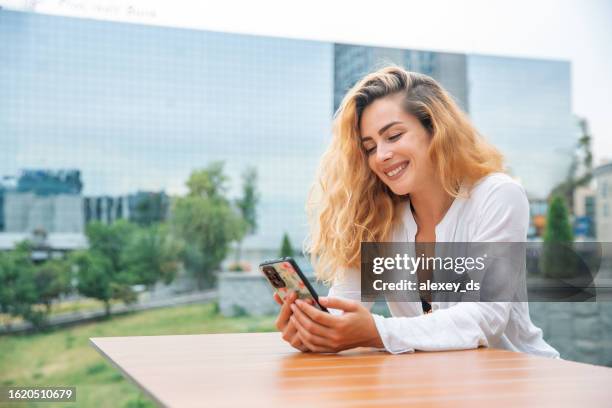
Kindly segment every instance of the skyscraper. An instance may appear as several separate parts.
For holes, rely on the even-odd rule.
[[[20,188],[32,197],[15,198],[14,192],[4,192],[4,228],[31,229],[20,208],[31,207],[38,214],[47,214],[56,204],[76,209],[75,190],[88,197],[125,197],[133,191],[166,191],[169,196],[185,194],[188,175],[214,161],[225,161],[225,169],[230,178],[228,195],[233,198],[240,194],[240,175],[248,165],[256,167],[261,200],[257,209],[259,231],[244,241],[245,248],[279,248],[284,231],[298,247],[308,230],[304,205],[320,156],[330,139],[332,114],[349,88],[363,75],[388,62],[435,77],[470,115],[477,128],[506,155],[511,173],[520,179],[532,197],[544,198],[557,181],[565,176],[569,161],[567,154],[574,142],[571,127],[570,63],[566,62],[388,48],[232,34],[4,11],[0,12],[0,87],[4,104],[0,104],[0,152],[0,175],[14,174],[21,168],[79,168],[82,187],[66,178],[62,184],[47,183],[43,189],[34,191],[29,186],[36,174],[24,178]],[[69,224],[68,212],[57,212],[59,218],[47,227]],[[33,197],[74,197],[58,200],[30,205]],[[51,217],[41,215],[28,218],[51,223]],[[70,230],[82,230],[82,225],[73,224]]]
[[[329,136],[333,86],[333,45],[329,43],[222,33],[3,11],[0,15],[0,88],[3,92],[0,107],[0,145],[8,147],[0,150],[0,174],[15,174],[19,169],[47,165],[51,168],[77,168],[82,171],[83,195],[87,197],[124,197],[135,191],[166,191],[169,196],[187,193],[185,183],[192,171],[206,167],[211,161],[225,161],[230,199],[240,195],[241,173],[249,166],[257,167],[260,199],[258,210],[258,232],[244,241],[244,248],[279,248],[284,231],[289,233],[293,242],[300,244],[306,233],[305,199],[320,155]]]

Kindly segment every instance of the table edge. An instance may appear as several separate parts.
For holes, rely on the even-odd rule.
[[[89,341],[93,348],[103,357],[114,367],[126,378],[131,382],[137,386],[146,396],[153,400],[155,404],[159,406],[166,407],[166,405],[153,394],[147,390],[144,386],[119,365],[105,352],[102,349],[95,341],[98,339],[102,339],[105,337],[90,337]]]

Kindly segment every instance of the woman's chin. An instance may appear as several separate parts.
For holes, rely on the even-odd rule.
[[[405,183],[398,183],[386,184],[389,188],[395,195],[402,196],[406,195],[410,193],[412,189],[410,184],[403,182]]]

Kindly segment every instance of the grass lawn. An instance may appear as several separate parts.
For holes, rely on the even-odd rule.
[[[77,386],[77,403],[65,403],[69,407],[146,407],[155,405],[95,351],[88,341],[89,337],[148,335],[189,334],[274,331],[274,316],[259,318],[249,317],[227,318],[219,315],[213,303],[158,309],[119,316],[106,320],[39,334],[7,336],[0,337],[0,385],[9,386]],[[18,407],[30,406],[55,407],[59,403],[43,403],[26,405],[19,402]]]

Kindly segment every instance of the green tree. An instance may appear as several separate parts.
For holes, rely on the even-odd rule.
[[[71,254],[71,261],[76,266],[77,272],[77,288],[80,294],[92,298],[96,299],[104,303],[105,313],[108,317],[110,314],[110,301],[113,297],[112,282],[112,265],[109,259],[96,251],[82,251]]]
[[[71,289],[70,274],[70,264],[65,260],[53,259],[45,262],[35,267],[34,280],[37,294],[38,302],[44,304],[46,311],[47,317],[51,310],[52,302],[63,294],[69,293]]]
[[[44,316],[33,307],[38,301],[36,286],[34,280],[34,266],[31,260],[31,252],[29,242],[22,242],[12,251],[4,252],[0,253],[0,313],[6,314],[17,317],[21,317],[31,322],[37,326],[41,324]]]
[[[123,264],[124,252],[138,227],[124,220],[120,220],[110,225],[106,225],[98,222],[92,223],[87,226],[86,232],[89,243],[89,250],[76,254],[72,259],[78,270],[78,291],[85,296],[97,299],[104,303],[106,314],[110,315],[110,299],[117,299],[130,304],[138,299],[130,287],[137,282],[137,277],[133,275],[131,270]]]
[[[294,255],[294,251],[291,244],[289,237],[289,235],[285,232],[283,236],[282,242],[279,255],[281,257],[293,257]]]
[[[106,317],[110,315],[110,303],[112,299],[122,300],[126,304],[131,303],[137,300],[136,295],[131,289],[129,284],[117,279],[113,274],[113,269],[111,261],[99,252],[98,251],[83,251],[72,253],[71,258],[72,264],[76,266],[77,272],[77,290],[84,296],[96,299],[104,303]]]
[[[223,173],[223,164],[219,162],[214,162],[206,168],[192,172],[186,184],[189,189],[187,196],[176,199],[173,207],[172,218],[173,225],[177,233],[187,244],[184,254],[185,266],[196,276],[198,288],[214,285],[215,278],[214,273],[226,257],[228,252],[230,243],[239,238],[244,231],[244,221],[234,210],[225,196],[227,178]]]
[[[119,220],[110,225],[107,225],[100,222],[94,222],[87,225],[86,232],[90,250],[95,251],[106,258],[110,263],[113,276],[120,274],[122,270],[122,252],[127,245],[137,228],[135,225],[125,220]]]
[[[245,235],[249,235],[255,233],[257,229],[257,219],[256,208],[259,201],[259,195],[257,191],[257,171],[255,167],[250,167],[245,170],[242,176],[243,183],[242,188],[242,196],[236,200],[236,205],[239,210],[245,225],[245,232],[243,236],[237,240],[236,263],[240,263],[241,257],[242,243]]]
[[[122,262],[129,274],[135,281],[135,283],[144,284],[150,289],[154,286],[157,281],[163,280],[167,285],[173,280],[180,266],[180,262],[183,249],[182,243],[170,234],[168,228],[164,225],[159,224],[140,229],[133,234],[129,242],[122,253]]]
[[[227,191],[227,187],[226,185],[228,178],[224,173],[224,164],[220,161],[210,163],[206,168],[192,172],[186,184],[189,190],[189,196],[195,196],[212,200],[227,201],[225,195]]]
[[[575,146],[572,156],[572,160],[565,179],[552,189],[549,197],[562,196],[569,208],[571,214],[574,210],[574,192],[578,187],[586,185],[591,181],[593,170],[593,158],[591,146],[592,137],[589,128],[588,121],[583,118],[578,118],[578,125],[581,131],[581,134]]]
[[[544,238],[543,250],[540,268],[545,276],[553,278],[568,278],[573,276],[575,270],[576,260],[573,249],[573,236],[572,229],[570,224],[568,210],[563,198],[559,196],[555,196],[550,200],[547,216]]]

